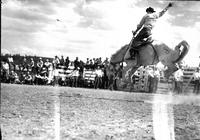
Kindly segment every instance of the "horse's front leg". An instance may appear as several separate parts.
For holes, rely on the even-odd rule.
[[[137,69],[138,67],[133,65],[133,62],[132,64],[131,62],[126,64],[128,65],[124,67],[122,71],[122,79],[120,85],[123,89],[124,88],[128,85],[127,84],[131,83],[131,77]]]

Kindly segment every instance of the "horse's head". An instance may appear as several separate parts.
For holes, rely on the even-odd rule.
[[[186,56],[188,52],[190,47],[188,43],[187,42],[183,40],[184,41],[182,41],[176,46],[174,50],[171,50],[165,47],[165,50],[169,50],[167,54],[166,53],[162,53],[163,57],[163,61],[162,59],[161,61],[164,65],[168,67],[166,71],[165,69],[164,75],[165,73],[165,78],[167,78],[167,79],[176,71],[177,71],[181,63],[181,62],[185,56]],[[166,55],[166,59],[164,59],[165,57]]]
[[[178,51],[179,52],[179,56],[178,59],[175,60],[174,63],[180,63],[184,57],[185,57],[188,52],[190,47],[188,43],[184,40],[182,41],[175,47],[175,51]],[[183,47],[182,51],[181,48],[180,50],[181,46],[183,46]]]

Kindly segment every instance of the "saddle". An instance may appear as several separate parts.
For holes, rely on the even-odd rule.
[[[152,44],[153,42],[154,41],[150,38],[145,39],[147,40],[137,41],[133,39],[131,43],[130,42],[129,52],[131,57],[129,58],[131,59],[135,59],[139,53],[139,51],[140,49],[148,44]]]

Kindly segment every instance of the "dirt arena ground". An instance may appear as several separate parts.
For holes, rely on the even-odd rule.
[[[3,140],[83,140],[155,140],[158,132],[154,127],[160,128],[153,122],[157,117],[159,120],[159,115],[155,116],[156,111],[154,107],[157,103],[159,109],[167,101],[169,101],[166,108],[171,107],[172,120],[173,124],[173,129],[175,140],[200,140],[200,97],[193,95],[175,95],[171,96],[162,94],[133,93],[116,91],[87,89],[64,87],[38,86],[19,85],[5,84],[1,84],[1,128]]]

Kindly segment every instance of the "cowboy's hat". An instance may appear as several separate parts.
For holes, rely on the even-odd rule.
[[[146,10],[146,12],[152,12],[150,13],[156,12],[152,7],[148,7]]]

